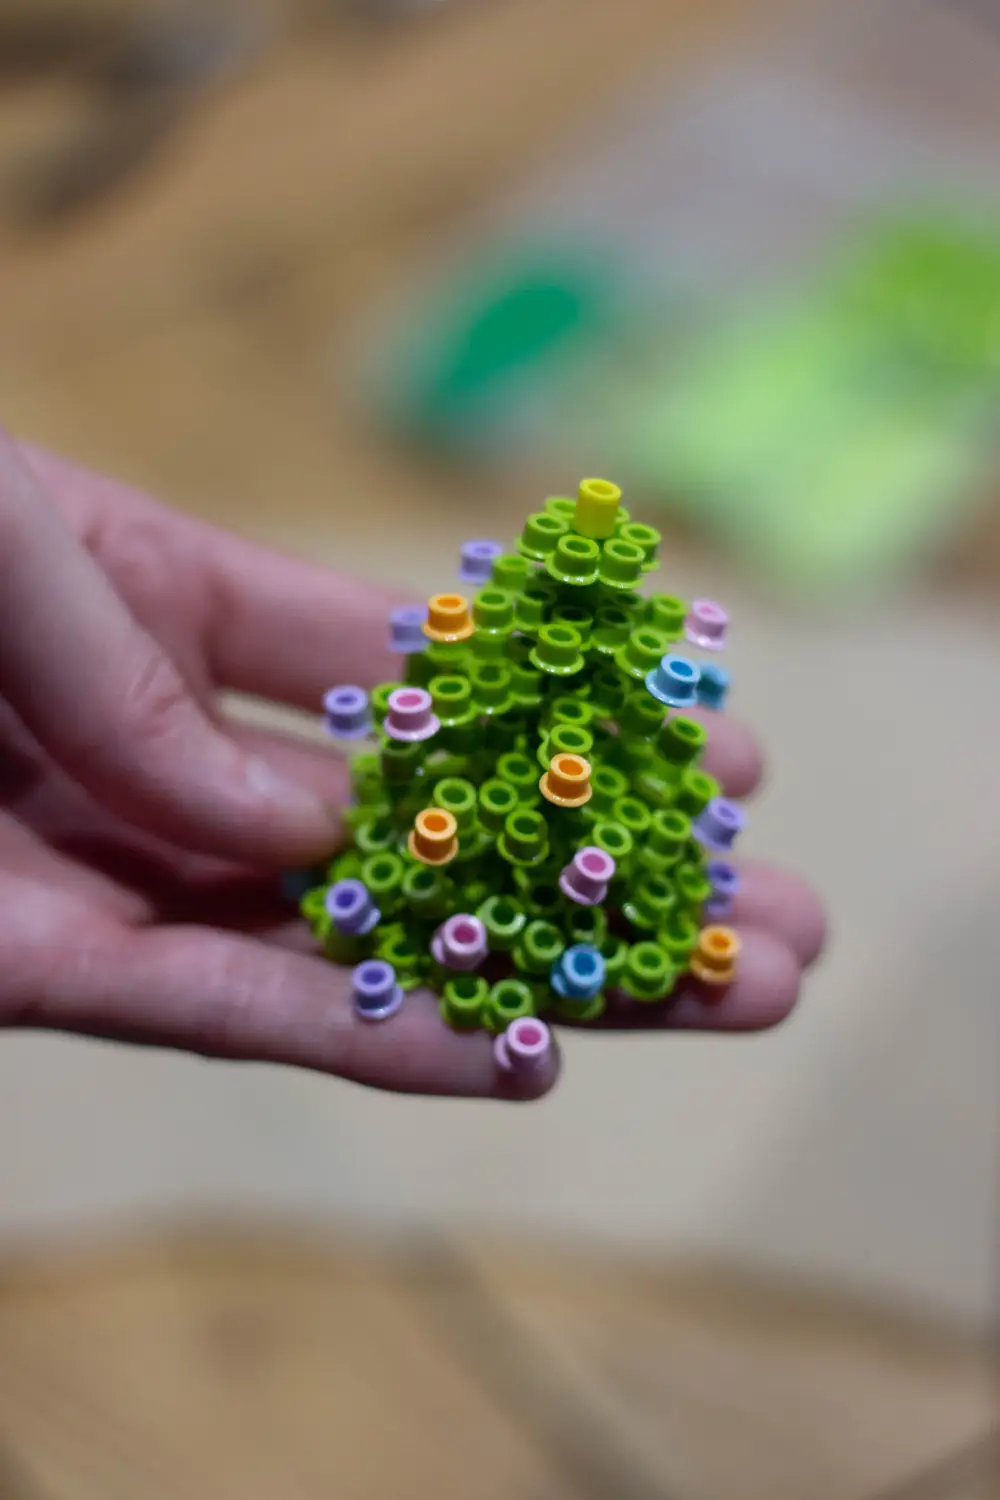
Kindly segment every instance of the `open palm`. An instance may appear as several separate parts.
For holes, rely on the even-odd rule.
[[[347,791],[344,767],[331,752],[224,720],[216,702],[219,689],[231,688],[314,710],[333,681],[370,683],[393,674],[384,646],[387,599],[368,587],[277,556],[176,514],[126,488],[0,438],[0,520],[6,540],[0,572],[0,1024],[55,1028],[232,1058],[294,1063],[396,1090],[521,1097],[546,1090],[556,1075],[514,1084],[495,1068],[487,1036],[454,1034],[441,1024],[430,996],[415,993],[391,1025],[372,1026],[353,1015],[346,974],[312,955],[308,935],[278,895],[277,870],[326,856],[337,841],[336,809]],[[707,1005],[694,989],[648,1017],[653,1027],[752,1030],[780,1021],[794,1004],[802,968],[814,959],[822,942],[822,915],[814,895],[794,876],[746,865],[735,921],[745,940],[739,980],[718,1004]],[[746,795],[760,779],[759,753],[744,729],[707,714],[710,730],[709,767],[732,796]]]

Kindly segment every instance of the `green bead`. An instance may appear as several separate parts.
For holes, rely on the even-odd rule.
[[[545,707],[544,722],[549,729],[559,724],[569,725],[586,729],[594,719],[594,711],[589,703],[578,698],[560,693],[548,699]]]
[[[711,896],[712,886],[709,878],[703,868],[689,864],[682,864],[675,874],[675,886],[678,899],[688,908],[699,909]]]
[[[700,930],[698,921],[690,912],[678,909],[672,912],[657,934],[657,941],[675,967],[683,971],[687,966],[687,961],[697,944]]]
[[[551,623],[569,625],[581,635],[582,650],[585,652],[589,649],[590,637],[594,622],[593,613],[582,605],[574,602],[556,604],[551,613]]]
[[[624,506],[619,505],[615,518],[614,536],[619,535],[623,527],[631,522],[631,514]]]
[[[593,708],[604,716],[611,718],[618,712],[625,698],[626,685],[615,666],[599,667],[594,673],[591,680],[592,693],[591,700]]]
[[[654,570],[658,565],[658,553],[661,540],[661,533],[654,528],[640,523],[629,522],[618,531],[617,537],[620,541],[631,543],[639,547],[643,555],[642,568],[644,572]]]
[[[439,747],[454,756],[473,756],[482,749],[483,739],[478,715],[473,709],[462,722],[452,724],[440,731],[437,740]],[[457,772],[453,770],[449,774],[466,774],[463,770]]]
[[[438,675],[460,675],[464,673],[470,659],[470,650],[467,642],[431,642],[423,653],[432,669],[429,674],[429,680]]]
[[[527,923],[527,917],[520,904],[513,897],[505,895],[491,895],[476,908],[476,914],[482,922],[486,930],[490,952],[505,952],[510,950],[518,940]]]
[[[435,670],[434,664],[428,657],[426,650],[407,654],[404,664],[403,680],[406,685],[426,688]]]
[[[545,513],[566,521],[568,525],[572,526],[576,511],[576,498],[560,497],[547,497],[544,507]]]
[[[430,755],[424,763],[423,772],[428,783],[432,784],[437,780],[454,777],[467,780],[474,767],[474,756],[468,752],[464,753],[447,749],[438,749]]]
[[[661,873],[679,862],[691,837],[691,824],[689,818],[675,809],[660,809],[653,813],[648,833],[636,850],[636,863],[655,873]]]
[[[636,883],[631,893],[631,899],[623,904],[622,911],[631,925],[645,931],[653,931],[663,924],[677,903],[677,896],[672,882],[662,874],[649,873]]]
[[[483,827],[494,833],[500,833],[507,818],[518,806],[518,792],[514,786],[498,777],[487,779],[478,789],[478,815]]]
[[[514,616],[516,628],[520,631],[534,636],[545,619],[545,602],[541,597],[525,594],[519,594],[515,600],[514,609]]]
[[[542,919],[537,919],[528,923],[513,950],[514,963],[522,973],[538,975],[547,974],[565,949],[566,943],[560,931],[554,924]]]
[[[517,749],[527,738],[529,727],[528,721],[523,712],[519,712],[516,705],[511,709],[488,717],[483,730],[483,743],[485,750],[494,755]]]
[[[402,883],[402,897],[416,918],[432,921],[451,914],[455,909],[455,889],[452,881],[440,870],[421,864],[413,864],[406,869]]]
[[[585,810],[591,821],[598,821],[611,817],[614,804],[619,798],[627,795],[629,790],[628,778],[618,769],[609,765],[603,765],[593,770],[591,778],[592,797]]]
[[[476,910],[487,900],[496,881],[491,875],[490,879],[482,877],[468,880],[464,883],[462,891],[462,906],[467,909]]]
[[[514,595],[509,591],[490,586],[478,591],[473,600],[473,620],[478,628],[491,631],[508,632],[513,629],[513,607]]]
[[[398,830],[387,819],[372,819],[358,824],[354,829],[355,845],[360,855],[364,859],[381,852],[396,850],[399,838]]]
[[[349,849],[336,857],[325,871],[327,883],[332,884],[341,879],[360,878],[362,862],[361,857],[356,849]]]
[[[386,962],[390,963],[396,972],[397,982],[405,989],[415,988],[420,980],[420,971],[426,952],[418,946],[413,937],[404,930],[384,936],[376,941],[374,948],[375,955]]]
[[[433,787],[430,804],[450,813],[455,817],[460,835],[468,832],[475,826],[477,807],[477,789],[470,781],[460,778],[448,777],[437,781]]]
[[[562,912],[566,902],[558,886],[551,879],[540,877],[537,871],[517,868],[514,873],[515,883],[518,889],[520,901],[528,918],[535,919],[555,920]]]
[[[545,611],[549,611],[560,602],[560,586],[544,572],[540,571],[533,574],[529,579],[524,588],[523,593],[525,597],[539,600]]]
[[[637,770],[634,777],[634,791],[651,809],[665,809],[673,806],[676,784],[676,778],[666,763],[657,758],[652,758],[642,768]]]
[[[381,684],[372,689],[370,696],[370,704],[374,722],[378,725],[382,724],[388,711],[388,699],[391,693],[403,686],[402,682],[395,681]]]
[[[584,663],[581,647],[581,636],[572,626],[548,623],[539,628],[536,644],[530,655],[531,662],[538,670],[558,676],[568,677],[582,670]]]
[[[442,728],[466,724],[475,717],[475,708],[470,684],[465,676],[453,675],[438,675],[431,679],[429,685],[433,711],[440,721]]]
[[[588,1024],[597,1020],[604,1014],[606,1007],[606,999],[603,991],[587,1000],[579,1001],[567,997],[553,996],[553,1007],[558,1018],[569,1024]]]
[[[461,974],[448,979],[445,983],[439,1004],[440,1013],[445,1023],[457,1030],[474,1030],[483,1025],[484,1012],[489,994],[489,985],[485,979],[471,974]]]
[[[496,765],[496,775],[502,781],[513,787],[517,793],[519,802],[524,805],[533,806],[542,800],[538,785],[539,777],[535,763],[524,754],[519,752],[508,752],[498,757]]]
[[[380,750],[380,763],[386,787],[405,787],[411,784],[418,772],[427,752],[426,742],[409,743],[390,739],[383,743]]]
[[[537,755],[540,764],[547,770],[553,756],[560,753],[565,753],[585,758],[589,758],[593,748],[593,736],[588,730],[573,724],[560,723],[555,725],[547,735],[543,736]]]
[[[675,804],[678,809],[693,818],[699,815],[712,799],[722,794],[719,782],[707,773],[690,767],[683,772],[678,785],[675,797]]]
[[[599,572],[600,581],[605,587],[623,591],[636,588],[641,581],[644,569],[644,553],[642,547],[623,538],[620,534],[605,543],[600,561]]]
[[[469,678],[476,708],[479,713],[489,715],[507,712],[513,705],[511,674],[505,663],[492,661],[479,661],[470,666]]]
[[[511,593],[492,587],[478,591],[473,602],[473,616],[476,628],[471,643],[473,654],[486,659],[496,659],[504,656],[507,644],[514,631],[514,597]]]
[[[615,605],[603,605],[596,612],[594,627],[590,637],[589,648],[594,658],[605,664],[613,666],[616,654],[625,643],[633,626],[630,614],[625,610]]]
[[[530,667],[530,652],[532,648],[532,641],[522,634],[515,634],[508,643],[506,656],[509,666]]]
[[[346,966],[352,966],[371,955],[373,948],[372,935],[361,936],[339,933],[332,924],[323,932],[314,934],[322,939],[323,955],[328,961]]]
[[[566,915],[566,928],[570,944],[584,943],[600,948],[607,938],[607,918],[603,909],[599,906],[588,907],[571,903],[572,908]]]
[[[688,610],[685,602],[677,597],[663,594],[654,594],[645,601],[644,622],[653,628],[664,633],[672,642],[680,639]]]
[[[664,708],[649,693],[642,689],[628,694],[619,714],[619,729],[621,734],[652,739],[660,728],[664,714]]]
[[[544,563],[554,551],[560,539],[569,534],[569,524],[560,518],[544,512],[539,512],[528,516],[518,543],[518,549],[522,557]]]
[[[388,816],[390,812],[390,803],[386,800],[379,803],[370,805],[350,804],[341,811],[341,820],[347,829],[354,830],[359,824]]]
[[[586,587],[597,581],[601,557],[601,547],[598,542],[582,536],[573,534],[559,537],[554,551],[546,557],[546,568],[549,576],[565,586]]]
[[[611,814],[612,820],[624,827],[635,840],[644,838],[651,823],[651,813],[640,800],[632,796],[626,796],[617,799],[613,806]]]
[[[497,588],[516,594],[524,588],[532,572],[530,561],[521,555],[514,553],[506,553],[498,556],[493,562],[491,580]]]
[[[487,1030],[496,1036],[506,1030],[513,1020],[535,1015],[534,995],[530,986],[522,980],[514,978],[504,978],[491,987],[482,1009],[482,1021]]]
[[[676,978],[676,972],[664,951],[651,941],[642,941],[632,946],[629,950],[620,983],[621,990],[637,1001],[655,1001],[666,997],[673,988]]]
[[[611,752],[614,763],[624,770],[633,781],[643,772],[650,770],[656,760],[655,749],[649,738],[634,735],[618,734]]]
[[[590,680],[590,672],[584,660],[584,666],[577,672],[564,677],[556,677],[551,680],[557,685],[560,696],[574,696],[585,702],[589,702],[591,693]]]
[[[404,899],[402,887],[406,866],[402,857],[397,853],[383,852],[373,855],[363,862],[361,878],[368,890],[374,903],[384,915],[394,913],[402,904]]]
[[[619,875],[633,850],[633,838],[628,829],[612,819],[604,819],[592,825],[588,832],[585,843],[594,845],[610,855],[615,860]]]
[[[620,672],[643,683],[650,670],[657,665],[670,646],[668,637],[647,626],[641,626],[632,630],[623,646],[615,654],[615,662]]]
[[[541,706],[543,699],[543,678],[541,673],[529,665],[510,664],[511,688],[515,704],[524,709],[535,709]]]
[[[605,966],[605,982],[608,987],[613,987],[618,984],[624,971],[629,951],[629,944],[624,938],[614,935],[607,935],[599,946]]]
[[[351,764],[351,780],[353,793],[358,802],[372,804],[381,801],[380,764],[378,754],[367,751],[356,756]]]
[[[707,745],[708,735],[704,726],[695,720],[679,715],[665,720],[657,736],[656,745],[659,754],[672,766],[683,767],[695,762]]]
[[[484,829],[478,827],[460,839],[459,846],[452,865],[455,873],[455,878],[465,884],[470,880],[475,872],[466,867],[481,864],[482,859],[493,851],[496,839]]]
[[[311,888],[301,896],[298,906],[299,913],[309,924],[316,936],[322,936],[331,923],[326,907],[327,886],[322,885]]]
[[[497,848],[502,858],[512,865],[528,868],[542,864],[548,856],[549,850],[546,821],[542,815],[530,809],[520,808],[508,816],[497,841]]]

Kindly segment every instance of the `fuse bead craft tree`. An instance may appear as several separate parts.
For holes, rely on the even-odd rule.
[[[592,1024],[610,1004],[667,1005],[681,975],[720,989],[734,982],[740,939],[725,924],[739,880],[729,858],[745,816],[701,767],[707,732],[690,711],[698,705],[723,707],[730,675],[712,659],[726,644],[729,620],[719,603],[640,591],[658,565],[659,532],[630,520],[615,483],[585,478],[575,498],[554,497],[528,517],[513,549],[488,540],[466,541],[460,551],[457,587],[393,613],[387,625],[399,676],[369,693],[350,684],[333,687],[323,700],[327,729],[350,750],[353,796],[347,815],[349,840],[301,899],[301,910],[330,960],[353,967],[355,1008],[367,1020],[391,1019],[417,985],[437,993],[443,1023],[458,1029],[484,1028],[497,1036],[496,1059],[504,1067],[537,1068],[548,1044],[545,1018]]]

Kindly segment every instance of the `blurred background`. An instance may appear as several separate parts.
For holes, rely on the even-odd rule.
[[[791,1023],[756,1039],[570,1037],[558,1097],[528,1111],[373,1097],[328,1080],[52,1038],[7,1036],[0,1048],[0,1500],[537,1497],[672,1500],[983,1500],[1000,1486],[996,1366],[1000,923],[1000,504],[1000,8],[990,0],[884,4],[621,0],[0,0],[0,412],[16,432],[136,483],[190,512],[420,595],[447,582],[466,535],[513,536],[526,512],[593,471],[622,481],[631,511],[663,528],[666,587],[723,598],[735,615],[736,710],[767,739],[772,776],[751,818],[753,852],[807,870],[830,904],[834,941]]]

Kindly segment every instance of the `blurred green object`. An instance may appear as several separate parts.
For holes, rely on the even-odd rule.
[[[618,472],[648,500],[694,522],[771,588],[814,604],[873,592],[906,575],[975,501],[994,457],[1000,402],[1000,228],[947,215],[895,215],[865,224],[821,266],[780,290],[714,306],[647,288],[649,306],[630,305],[623,288],[574,262],[571,246],[548,258],[511,244],[509,258],[427,305],[408,348],[399,347],[382,403],[400,426],[447,446],[503,461],[512,450],[540,446],[556,457],[571,444],[594,466]]]
[[[791,293],[705,334],[686,353],[683,380],[664,368],[660,382],[619,412],[616,439],[628,454],[632,474],[671,496],[674,508],[693,517],[771,581],[800,596],[877,587],[903,572],[973,503],[994,459],[1000,403],[1000,232],[931,220],[877,226],[845,259]]]

